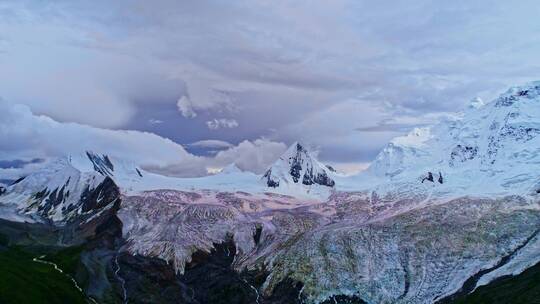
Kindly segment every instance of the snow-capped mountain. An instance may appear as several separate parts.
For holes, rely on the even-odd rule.
[[[316,160],[306,148],[297,142],[290,146],[286,152],[265,172],[262,178],[266,186],[274,188],[299,184],[307,186],[317,185],[329,187],[335,187],[335,182],[330,176],[330,169]]]
[[[515,275],[540,262],[540,174],[537,169],[540,164],[540,81],[525,86],[512,88],[491,103],[475,100],[464,111],[433,126],[415,129],[405,136],[395,138],[381,151],[368,170],[356,176],[346,177],[335,173],[315,159],[303,145],[295,142],[262,176],[242,171],[232,164],[216,175],[197,178],[173,178],[147,172],[130,163],[92,152],[80,156],[57,160],[10,186],[0,196],[0,217],[22,222],[25,218],[48,220],[58,226],[71,219],[84,218],[111,207],[118,198],[123,202],[117,213],[122,229],[123,246],[117,250],[126,256],[127,266],[138,265],[143,273],[151,264],[173,273],[159,283],[177,287],[191,282],[190,271],[203,264],[226,243],[221,262],[228,261],[224,268],[234,270],[252,294],[249,303],[321,303],[338,299],[354,299],[372,303],[433,303],[458,294],[465,294],[502,276]],[[122,278],[110,283],[123,291],[122,298],[138,299],[137,284],[124,288],[127,281]],[[204,287],[199,294],[193,290],[178,294],[185,303],[201,303],[195,298],[206,293]],[[124,273],[133,280],[137,266]],[[280,302],[269,301],[276,296],[291,296]],[[118,260],[114,258],[116,274],[122,274]]]
[[[0,198],[0,202],[8,202],[13,208],[11,213],[7,208],[1,216],[19,216],[12,212],[18,213],[22,216],[27,216],[26,221],[31,221],[35,219],[43,219],[61,223],[87,213],[107,207],[111,207],[119,193],[116,184],[116,180],[129,181],[142,177],[141,173],[138,168],[128,166],[118,161],[115,166],[107,155],[100,155],[89,151],[81,155],[77,155],[56,159],[32,173],[20,179],[5,189],[5,194]]]
[[[88,151],[82,154],[56,160],[11,187],[4,187],[3,192],[31,194],[45,202],[56,202],[45,207],[35,203],[24,207],[29,210],[38,208],[40,213],[46,213],[50,218],[61,219],[66,212],[70,212],[86,188],[94,189],[108,177],[116,183],[124,194],[132,194],[159,189],[170,189],[184,191],[211,190],[218,191],[243,191],[253,193],[273,192],[295,196],[307,196],[324,200],[334,191],[363,191],[374,189],[381,193],[395,191],[406,186],[409,192],[423,193],[430,184],[439,195],[456,196],[467,194],[476,195],[537,193],[540,189],[539,173],[529,169],[540,163],[540,81],[525,86],[512,88],[490,103],[473,100],[467,109],[435,125],[416,129],[404,136],[395,138],[381,151],[368,169],[357,176],[349,177],[341,176],[320,162],[300,143],[293,143],[284,154],[270,166],[262,176],[239,170],[233,163],[217,174],[198,178],[173,178],[147,172],[133,164],[119,159],[112,159],[106,155]]]
[[[451,187],[453,192],[470,193],[527,193],[538,179],[540,175],[531,168],[540,164],[540,82],[535,82],[525,86],[513,87],[491,103],[485,104],[476,100],[464,111],[451,118],[429,127],[415,129],[406,136],[396,138],[389,143],[376,158],[366,173],[382,178],[386,181],[408,181],[417,180]]]
[[[164,176],[146,171],[129,162],[90,151],[81,154],[56,159],[20,180],[12,186],[1,188],[4,200],[9,201],[14,208],[3,212],[5,216],[16,217],[18,213],[32,217],[42,217],[57,222],[63,222],[90,210],[89,204],[90,193],[97,191],[97,201],[101,202],[105,193],[104,189],[108,189],[111,184],[117,185],[122,194],[129,195],[160,189],[166,189],[182,191],[241,191],[259,194],[270,192],[306,197],[322,198],[329,196],[328,192],[321,191],[318,187],[330,187],[335,184],[326,172],[327,168],[312,157],[308,151],[299,144],[295,144],[270,168],[279,175],[271,175],[279,182],[278,178],[283,179],[280,187],[276,186],[270,187],[260,181],[262,177],[253,173],[242,171],[235,165],[231,164],[215,175],[195,178],[180,178]]]
[[[171,189],[185,191],[203,190],[224,191],[242,191],[257,194],[268,192],[297,196],[323,199],[328,197],[335,184],[334,178],[336,174],[316,159],[305,147],[298,143],[293,143],[281,157],[272,164],[262,176],[246,171],[242,171],[234,164],[229,165],[216,174],[203,177],[189,178],[182,178],[168,177],[148,172],[141,169],[136,169],[137,177],[132,173],[128,175],[124,174],[120,175],[116,173],[114,178],[125,193],[133,193],[161,189]],[[98,168],[102,168],[107,162],[104,158],[96,161]],[[134,165],[125,167],[121,172],[133,171]]]

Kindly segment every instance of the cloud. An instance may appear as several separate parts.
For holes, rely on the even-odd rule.
[[[184,168],[183,173],[187,175],[200,175],[206,172],[203,159],[188,153],[182,146],[152,133],[126,130],[112,130],[97,128],[75,123],[60,123],[46,116],[35,116],[27,106],[10,104],[0,101],[0,139],[0,159],[7,160],[60,157],[70,155],[82,155],[86,150],[98,151],[123,160],[131,162],[144,168],[159,168],[173,165],[179,169]]]
[[[13,181],[19,178],[27,175],[45,166],[50,162],[46,159],[42,159],[38,162],[26,162],[24,165],[15,167],[0,168],[0,183],[4,183],[9,184]]]
[[[131,1],[121,4],[103,0],[90,1],[3,1],[0,11],[0,59],[2,63],[0,94],[9,100],[28,105],[34,113],[43,114],[62,122],[73,122],[106,128],[131,128],[148,130],[147,118],[138,120],[142,112],[153,111],[150,117],[168,122],[152,130],[182,143],[195,141],[220,135],[218,139],[232,142],[263,137],[282,142],[289,142],[306,137],[320,147],[322,158],[338,161],[368,161],[392,137],[405,130],[408,124],[386,120],[392,115],[425,117],[430,114],[452,111],[467,105],[468,100],[476,96],[488,101],[508,86],[537,79],[540,63],[538,38],[537,3],[531,0],[516,3],[508,1],[402,1],[389,4],[362,0],[311,1],[307,2],[275,1]],[[203,124],[210,120],[212,126],[224,127],[211,121],[215,117],[234,117],[242,123],[231,132],[215,132]],[[190,120],[165,116],[177,112]],[[357,100],[357,107],[347,105],[351,99]],[[177,130],[191,130],[189,137]],[[373,107],[373,102],[390,106]]]
[[[162,124],[163,122],[162,120],[156,119],[151,118],[151,119],[148,120],[148,123],[154,125],[158,124]]]
[[[252,172],[257,174],[261,174],[275,161],[284,153],[287,147],[284,143],[276,142],[266,139],[257,139],[253,141],[245,140],[241,142],[236,146],[233,146],[225,150],[217,152],[215,156],[211,157],[201,157],[196,161],[191,163],[192,166],[198,168],[201,163],[207,171],[203,174],[199,174],[199,176],[215,173],[230,164],[235,164],[239,169]],[[163,167],[151,167],[152,171],[158,173],[167,175],[180,176],[177,174],[186,168],[178,165],[170,165]]]
[[[190,146],[221,149],[214,157],[203,157],[190,154],[181,145],[152,133],[129,130],[114,130],[92,127],[84,124],[58,122],[46,116],[33,114],[27,106],[0,101],[0,149],[0,179],[11,179],[32,169],[45,164],[51,159],[57,157],[84,155],[84,152],[90,150],[132,163],[152,172],[181,177],[207,175],[211,168],[221,168],[235,162],[241,169],[259,173],[279,157],[286,148],[285,144],[263,139],[251,141],[246,140],[235,146],[227,142],[218,140],[205,140],[194,143]]]
[[[214,119],[206,122],[208,128],[212,130],[216,130],[222,128],[237,128],[239,125],[237,121],[233,119],[226,119],[223,118],[219,119]]]
[[[274,142],[267,139],[258,139],[254,141],[243,141],[236,146],[224,151],[218,152],[214,158],[213,162],[216,167],[223,167],[228,164],[235,163],[241,170],[245,170],[260,174],[266,169],[284,153],[287,147],[284,143]]]
[[[200,148],[217,149],[224,149],[231,148],[234,146],[233,145],[225,141],[219,140],[202,140],[189,144],[188,146]]]
[[[38,164],[44,162],[44,159],[35,158],[34,159],[28,160],[15,159],[11,160],[0,160],[0,169],[11,169],[9,168],[17,169],[25,167],[26,165],[33,164]]]
[[[194,111],[193,106],[190,99],[186,96],[182,96],[177,102],[177,107],[180,112],[184,117],[189,118],[195,118],[198,114]]]

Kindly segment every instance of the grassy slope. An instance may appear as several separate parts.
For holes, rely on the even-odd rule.
[[[452,303],[459,304],[536,304],[540,303],[540,263],[525,271],[519,275],[514,277],[508,277],[497,280],[486,286],[483,286],[479,288],[472,293],[457,300]]]
[[[55,270],[53,266],[35,262],[31,260],[38,255],[20,247],[8,247],[0,245],[0,303],[6,304],[37,303],[48,303],[52,304],[63,303],[87,303],[84,296],[74,286],[72,281],[65,275]],[[60,255],[59,259],[67,262],[67,265],[73,265],[73,255],[68,252]]]
[[[69,247],[65,248],[53,253],[47,254],[44,260],[46,260],[55,263],[65,272],[70,274],[74,274],[76,272],[80,257],[83,247],[81,246],[76,246],[74,247]]]

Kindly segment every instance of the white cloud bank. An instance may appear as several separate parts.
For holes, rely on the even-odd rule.
[[[202,173],[205,169],[198,165],[202,159],[189,153],[182,147],[170,140],[151,133],[136,131],[103,129],[75,123],[60,123],[46,116],[38,116],[33,114],[27,106],[9,104],[5,102],[0,102],[0,139],[0,158],[6,159],[15,158],[55,157],[67,155],[78,155],[87,150],[97,151],[135,163],[141,166],[165,167],[171,165],[181,166],[188,172],[192,174]],[[194,168],[192,164],[196,164]]]
[[[152,133],[127,130],[113,130],[93,127],[75,123],[60,123],[46,116],[34,115],[27,106],[8,103],[0,100],[0,159],[6,160],[60,157],[68,155],[80,155],[85,151],[90,150],[105,154],[131,162],[148,170],[176,176],[199,176],[207,174],[209,168],[223,167],[231,163],[237,163],[241,169],[260,172],[274,160],[285,150],[284,144],[261,139],[252,142],[246,141],[218,153],[215,158],[201,157],[189,153],[180,145],[166,138],[161,137]]]
[[[214,159],[214,160],[218,166],[223,166],[223,164],[235,163],[240,169],[254,172],[260,174],[271,164],[284,153],[287,147],[285,144],[271,141],[264,139],[258,139],[252,142],[247,140],[242,142],[237,146],[224,151],[218,152]]]

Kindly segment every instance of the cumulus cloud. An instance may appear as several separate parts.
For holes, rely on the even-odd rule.
[[[197,113],[194,111],[193,106],[190,99],[186,96],[182,96],[177,102],[177,107],[179,111],[184,117],[189,118],[193,118],[197,116]]]
[[[213,161],[216,167],[223,167],[228,164],[233,163],[237,165],[241,170],[245,170],[260,174],[283,154],[288,147],[283,143],[271,141],[267,139],[256,139],[258,140],[251,141],[245,140],[236,146],[224,151],[218,152]]]
[[[241,142],[236,146],[232,146],[226,150],[220,151],[213,157],[201,157],[194,163],[203,164],[206,171],[203,175],[212,174],[218,172],[223,168],[230,164],[234,164],[240,169],[244,171],[249,171],[258,174],[262,173],[285,152],[287,146],[283,143],[261,138],[253,141],[245,140]],[[183,168],[177,165],[162,167],[151,167],[153,171],[161,174],[178,176],[178,174]]]
[[[219,119],[214,119],[206,122],[207,127],[212,130],[216,130],[222,128],[236,128],[240,125],[239,124],[235,119],[228,119],[223,118]]]

